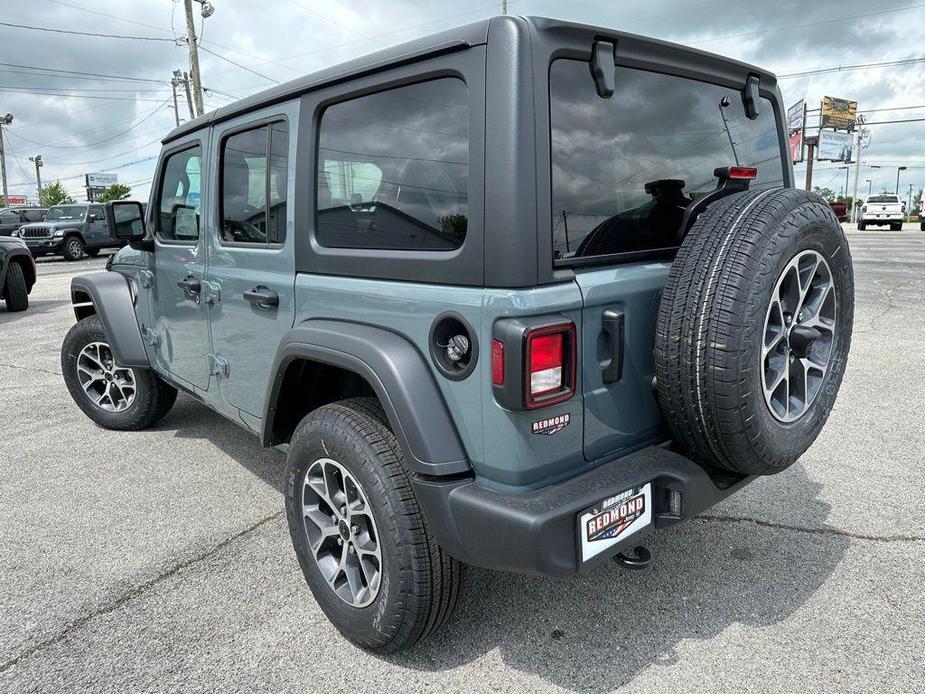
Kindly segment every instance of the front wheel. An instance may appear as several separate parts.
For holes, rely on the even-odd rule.
[[[466,567],[445,553],[434,539],[416,501],[397,441],[389,428],[378,402],[371,398],[355,398],[324,406],[307,415],[297,427],[289,447],[286,503],[290,534],[300,566],[316,601],[335,627],[347,638],[362,647],[379,652],[394,652],[411,646],[448,622],[462,599]]]
[[[65,259],[69,261],[75,261],[80,259],[84,253],[84,244],[78,236],[69,236],[64,242],[62,249],[62,254]]]
[[[177,390],[161,380],[153,370],[149,369],[123,367],[116,363],[109,341],[98,316],[94,315],[78,321],[68,332],[62,345],[61,362],[63,376],[71,397],[84,413],[99,426],[115,430],[139,430],[150,426],[162,418],[172,408],[177,396]]]

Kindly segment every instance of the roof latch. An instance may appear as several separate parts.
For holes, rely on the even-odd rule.
[[[611,98],[615,89],[615,45],[611,42],[596,40],[592,46],[591,71],[597,93],[602,98]]]

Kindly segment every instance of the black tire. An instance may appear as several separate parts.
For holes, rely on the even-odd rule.
[[[921,221],[923,222],[920,222],[920,231],[925,231],[925,221]]]
[[[891,223],[890,226],[891,231],[901,231],[902,229],[902,223]]]
[[[863,231],[866,230],[866,225],[864,221],[859,221],[857,227],[859,231]]]
[[[84,254],[84,245],[79,236],[72,235],[65,238],[62,244],[61,253],[64,258],[69,261],[75,261],[80,259]]]
[[[100,253],[101,249],[97,248],[89,248],[83,250],[88,257],[93,258],[97,257]]]
[[[114,430],[140,430],[153,425],[169,412],[177,398],[177,390],[159,378],[153,370],[141,368],[131,369],[136,387],[134,401],[123,411],[109,411],[99,406],[92,400],[79,381],[77,365],[79,355],[86,346],[95,343],[109,343],[99,317],[94,315],[78,321],[68,332],[62,344],[61,359],[62,373],[69,392],[77,405],[89,418],[101,427]]]
[[[661,300],[656,337],[655,361],[659,402],[674,440],[699,464],[745,474],[773,474],[791,465],[814,441],[828,417],[842,379],[849,350],[853,317],[853,273],[848,245],[840,225],[825,200],[814,194],[790,188],[738,193],[712,204],[697,220],[677,253]],[[766,363],[762,351],[771,296],[789,263],[805,250],[817,252],[829,267],[835,294],[837,317],[831,338],[827,369],[813,398],[806,397],[805,413],[794,421],[782,422],[766,400],[762,380]],[[784,328],[787,338],[785,346],[789,355],[790,333]],[[791,393],[785,398],[789,409]],[[810,285],[815,275],[804,280]]]
[[[7,274],[4,283],[4,295],[7,310],[11,312],[18,312],[25,311],[29,306],[28,287],[23,270],[17,261],[10,261],[7,270]]]
[[[307,415],[297,427],[290,443],[288,458],[286,503],[291,538],[305,578],[318,604],[333,624],[346,638],[364,648],[382,653],[399,651],[410,647],[448,622],[463,599],[467,567],[449,556],[435,541],[417,503],[403,459],[402,453],[377,401],[372,398],[354,398],[324,406]],[[322,458],[334,460],[351,474],[363,489],[377,526],[382,560],[379,592],[365,607],[355,607],[339,597],[325,579],[311,550],[303,515],[304,481],[310,466]]]

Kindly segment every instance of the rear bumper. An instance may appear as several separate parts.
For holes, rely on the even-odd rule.
[[[613,461],[570,479],[523,495],[505,494],[470,479],[443,482],[415,477],[413,484],[421,507],[438,542],[453,556],[466,563],[487,568],[539,575],[560,576],[572,574],[598,563],[636,544],[652,530],[672,525],[700,513],[741,488],[755,477],[732,477],[718,485],[699,464],[665,448],[649,447]],[[643,530],[627,538],[588,562],[580,563],[577,516],[605,498],[649,482],[653,484],[652,523]],[[668,509],[669,489],[681,494],[681,514],[671,514]]]

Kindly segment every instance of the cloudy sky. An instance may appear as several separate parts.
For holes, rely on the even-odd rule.
[[[60,180],[75,197],[81,197],[84,172],[113,172],[133,187],[133,197],[147,198],[160,138],[175,123],[169,82],[172,70],[188,68],[186,47],[173,40],[185,32],[183,5],[172,0],[0,0],[2,22],[51,29],[145,37],[118,39],[0,26],[0,113],[13,113],[13,126],[4,128],[10,193],[35,196],[34,172],[29,156],[43,155],[43,181]],[[906,165],[899,187],[905,196],[911,183],[916,191],[925,184],[925,122],[880,123],[900,119],[925,118],[925,52],[921,47],[925,5],[908,0],[818,0],[814,2],[751,0],[593,0],[581,2],[554,0],[508,0],[510,14],[549,16],[602,25],[685,44],[758,64],[780,74],[787,106],[804,97],[812,108],[825,95],[855,99],[871,124],[870,144],[863,154],[865,165],[860,176],[861,197],[866,196],[868,178],[874,191],[895,189],[897,166]],[[202,30],[200,57],[208,110],[270,86],[382,47],[500,13],[501,2],[448,0],[429,2],[410,0],[279,0],[257,3],[250,0],[211,0],[216,12],[204,21],[196,14],[197,31]],[[818,162],[813,183],[839,191],[846,179],[836,163]],[[786,77],[792,73],[911,59],[923,62]],[[189,118],[184,99],[180,101],[180,119]],[[803,181],[803,166],[797,166],[797,180]]]

